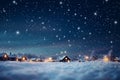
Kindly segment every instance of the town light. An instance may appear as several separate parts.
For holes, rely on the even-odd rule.
[[[104,63],[105,62],[109,62],[110,61],[107,55],[106,54],[103,58]]]
[[[51,57],[47,58],[43,61],[46,62],[53,62],[53,58]]]
[[[27,59],[24,57],[22,57],[22,61],[25,61]]]
[[[5,53],[4,58],[7,58],[7,55]]]
[[[89,60],[89,56],[85,56],[85,58],[84,56],[85,60],[89,61],[87,60]]]

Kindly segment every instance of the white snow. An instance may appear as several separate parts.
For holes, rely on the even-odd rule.
[[[120,63],[114,62],[116,63],[111,62],[107,63],[100,61],[97,61],[93,62],[72,62],[68,63],[54,62],[49,62],[47,63],[43,62],[39,63],[39,62],[34,63],[26,62],[0,62],[0,80],[120,80]]]

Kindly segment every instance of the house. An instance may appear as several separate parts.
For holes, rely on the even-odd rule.
[[[10,61],[17,61],[17,56],[15,55],[10,55],[9,58]]]
[[[8,54],[6,53],[1,53],[0,56],[0,61],[7,61],[9,58]]]
[[[61,62],[70,62],[71,60],[68,56],[64,56],[60,61]]]
[[[9,57],[9,61],[17,61],[17,57],[14,53],[13,55],[10,51]]]
[[[32,58],[28,60],[31,62],[43,62],[43,60],[39,58]]]
[[[47,57],[49,58],[45,58],[44,61],[45,62],[54,62],[53,58],[51,57]]]
[[[97,60],[99,58],[96,56],[92,56],[91,59],[93,61]]]
[[[118,57],[117,57],[113,60],[116,62],[120,62],[120,58]]]
[[[86,61],[90,61],[90,57],[88,56],[84,56],[84,60]]]
[[[25,56],[17,56],[16,62],[17,61],[27,61],[27,57]]]

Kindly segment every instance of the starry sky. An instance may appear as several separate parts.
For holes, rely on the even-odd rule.
[[[89,54],[93,53],[96,54],[106,54],[110,51],[108,50],[112,50],[114,55],[119,55],[120,49],[120,0],[0,0],[0,51],[3,52],[24,53],[28,53],[44,55],[60,55],[64,54],[68,55]]]

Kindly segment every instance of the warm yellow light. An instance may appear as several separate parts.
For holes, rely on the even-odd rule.
[[[52,60],[52,57],[47,58],[50,60]]]
[[[71,60],[66,61],[69,63],[70,61]]]
[[[31,63],[34,61],[30,60],[28,61]]]
[[[25,61],[25,57],[23,57],[22,60]]]
[[[52,62],[53,61],[52,57],[50,57],[46,59],[45,58],[44,62]]]
[[[104,63],[105,62],[109,62],[109,60],[108,56],[105,55],[103,58]]]
[[[15,60],[18,61],[18,58]]]
[[[85,56],[85,60],[89,60],[89,56]]]
[[[5,53],[4,58],[7,58],[7,55]]]
[[[67,60],[69,58],[64,58]]]

